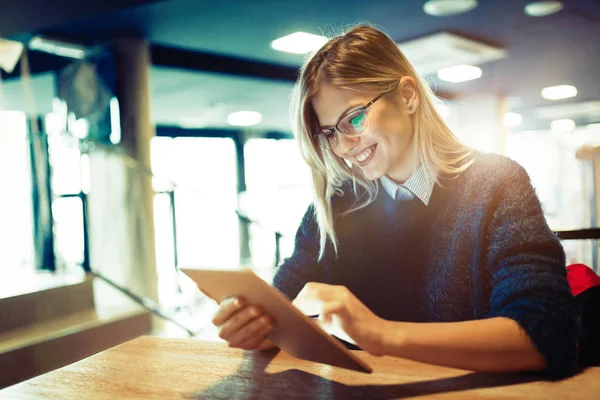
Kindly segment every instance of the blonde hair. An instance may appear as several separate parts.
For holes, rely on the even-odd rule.
[[[294,131],[302,156],[311,169],[314,194],[314,211],[320,234],[320,245],[319,260],[323,257],[328,239],[336,254],[338,250],[332,206],[332,196],[339,192],[343,182],[354,181],[355,193],[357,184],[364,190],[352,208],[344,212],[353,212],[370,204],[378,194],[378,184],[365,178],[362,172],[319,145],[316,135],[319,129],[319,122],[312,105],[313,100],[323,85],[327,84],[337,88],[368,92],[397,93],[400,89],[400,79],[407,75],[414,79],[420,102],[413,115],[414,131],[414,150],[422,166],[435,176],[436,169],[443,174],[455,175],[465,170],[470,164],[469,157],[472,150],[459,141],[445,123],[436,110],[437,99],[428,85],[423,81],[395,43],[386,34],[370,26],[356,26],[346,33],[331,39],[307,59],[302,67],[293,92],[290,112]]]

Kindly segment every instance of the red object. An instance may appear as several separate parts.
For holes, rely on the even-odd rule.
[[[595,286],[600,286],[600,277],[589,267],[583,264],[574,264],[567,266],[567,279],[572,291],[573,295],[577,296],[581,293]]]

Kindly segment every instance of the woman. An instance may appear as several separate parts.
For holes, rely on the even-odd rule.
[[[391,39],[373,27],[359,26],[323,45],[302,67],[293,98],[294,129],[303,156],[311,169],[316,200],[305,215],[297,234],[294,254],[277,271],[273,284],[297,304],[318,303],[325,321],[339,325],[363,350],[376,355],[391,355],[433,364],[479,371],[511,371],[544,370],[557,375],[572,373],[576,363],[577,322],[573,301],[565,276],[565,261],[562,246],[546,224],[539,201],[524,170],[517,163],[500,156],[479,153],[466,147],[454,136],[435,110],[435,97]],[[266,339],[275,324],[270,317],[238,298],[222,302],[212,322],[232,347],[265,349],[273,345]]]

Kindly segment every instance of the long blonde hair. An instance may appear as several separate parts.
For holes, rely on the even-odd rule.
[[[470,166],[469,157],[472,151],[453,134],[436,110],[437,99],[429,86],[425,83],[402,53],[396,43],[381,31],[369,26],[357,26],[345,33],[331,39],[317,51],[307,58],[301,70],[293,92],[290,112],[295,136],[298,142],[302,156],[311,169],[314,194],[314,208],[320,236],[319,260],[323,257],[327,242],[330,241],[336,254],[338,249],[332,206],[332,197],[346,181],[351,180],[364,189],[354,206],[344,212],[351,212],[366,206],[376,198],[378,191],[377,182],[367,180],[363,173],[319,145],[316,135],[319,129],[319,122],[312,105],[313,100],[323,85],[327,84],[338,88],[365,92],[398,93],[401,77],[410,76],[415,80],[420,102],[413,116],[414,130],[414,150],[421,164],[438,180],[434,171],[444,174],[456,175]]]

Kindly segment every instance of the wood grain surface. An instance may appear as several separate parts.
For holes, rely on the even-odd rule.
[[[600,399],[600,368],[590,368],[566,380],[551,382],[538,375],[526,374],[485,374],[440,367],[389,357],[376,357],[360,352],[355,353],[374,367],[373,374],[365,374],[296,359],[280,351],[262,352],[246,352],[229,348],[221,342],[206,342],[189,339],[168,339],[144,336],[71,365],[0,391],[0,399],[195,399],[397,399],[401,398],[474,399]]]

